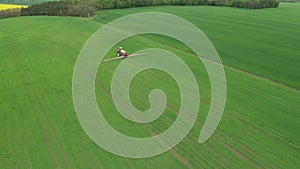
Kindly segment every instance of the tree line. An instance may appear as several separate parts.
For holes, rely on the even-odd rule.
[[[39,4],[32,5],[27,8],[16,9],[12,9],[4,10],[0,11],[0,18],[16,16],[42,15],[55,16],[74,16],[87,17],[95,15],[97,10],[114,9],[128,8],[135,7],[159,6],[168,5],[181,5],[179,6],[194,5],[224,6],[243,8],[255,9],[266,8],[271,8],[278,7],[280,1],[276,0],[62,0],[60,1],[52,1]]]

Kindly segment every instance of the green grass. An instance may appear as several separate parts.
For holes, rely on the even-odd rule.
[[[298,156],[300,152],[299,117],[300,105],[299,60],[297,49],[299,42],[299,16],[300,3],[290,4],[284,3],[277,9],[255,10],[215,7],[157,7],[102,11],[93,19],[88,19],[65,17],[20,17],[0,20],[0,94],[0,143],[0,168],[184,168],[188,167],[195,168],[298,168],[300,164]],[[154,47],[169,50],[181,57],[190,67],[197,78],[201,95],[200,111],[195,125],[188,136],[171,151],[155,157],[144,159],[129,159],[113,155],[94,144],[81,129],[74,110],[72,99],[72,75],[75,62],[81,48],[89,37],[103,24],[123,15],[143,11],[169,12],[189,20],[205,32],[215,45],[224,64],[227,78],[228,92],[226,108],[220,124],[213,136],[203,145],[197,143],[198,137],[209,107],[210,95],[208,76],[201,62],[192,54],[188,48],[179,42],[169,38],[150,34],[132,37],[120,43],[130,52],[149,47]],[[96,87],[97,99],[105,117],[115,129],[130,136],[141,137],[150,136],[150,132],[159,133],[168,128],[175,119],[177,113],[169,109],[157,120],[152,123],[140,125],[124,119],[116,110],[106,92],[110,91],[111,74],[121,61],[103,62],[97,74]],[[135,78],[130,87],[130,95],[133,103],[140,111],[149,108],[148,97],[149,91],[160,87],[168,96],[168,105],[179,109],[178,87],[171,77],[157,70],[147,70]],[[113,57],[115,48],[111,50],[107,58]]]
[[[95,20],[102,23],[106,23],[112,20],[129,13],[153,11],[171,13],[186,19],[190,21],[197,26],[208,36],[215,46],[224,64],[230,66],[276,81],[294,88],[300,89],[300,69],[297,68],[300,61],[300,54],[298,51],[298,45],[300,32],[299,28],[300,24],[298,15],[299,13],[300,3],[291,4],[282,3],[279,8],[260,10],[249,10],[230,8],[206,7],[200,6],[190,7],[164,7],[142,8],[100,11]]]

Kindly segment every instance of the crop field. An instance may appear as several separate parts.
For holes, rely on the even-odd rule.
[[[5,4],[0,4],[0,10],[12,9],[19,8],[26,8],[29,6],[23,5],[19,5]]]
[[[300,55],[299,51],[300,37],[300,3],[281,3],[279,8],[273,9],[254,10],[220,7],[194,6],[167,6],[99,11],[94,18],[56,17],[35,16],[0,19],[0,151],[0,169],[23,168],[152,168],[293,168],[300,168],[300,135],[299,131],[300,119]],[[198,138],[209,109],[211,98],[209,78],[205,68],[201,62],[190,49],[182,43],[169,37],[152,34],[144,34],[131,37],[122,41],[109,51],[105,59],[115,57],[116,47],[123,46],[130,53],[147,48],[158,48],[170,51],[177,55],[190,67],[196,78],[201,96],[199,113],[195,124],[185,139],[172,149],[160,155],[148,158],[136,159],[116,156],[96,145],[81,128],[74,109],[72,94],[72,79],[75,63],[81,49],[91,35],[105,24],[122,16],[139,12],[150,12],[148,11],[174,14],[191,22],[203,31],[213,43],[224,65],[227,81],[227,100],[225,110],[219,125],[212,137],[202,144],[198,144]],[[111,81],[113,73],[122,60],[115,60],[108,62],[102,62],[98,70],[95,85],[97,101],[105,118],[114,129],[126,135],[134,137],[150,137],[166,130],[176,119],[180,105],[180,92],[175,80],[168,74],[159,70],[150,69],[142,72],[133,79],[130,86],[130,98],[133,105],[141,111],[147,110],[150,105],[148,100],[149,94],[153,89],[160,89],[165,92],[168,102],[167,107],[162,115],[155,121],[145,124],[135,123],[126,119],[117,111],[111,98]]]
[[[0,0],[0,4],[9,4],[24,5],[31,5],[45,2],[52,1],[50,0],[15,0],[11,1],[7,0]]]

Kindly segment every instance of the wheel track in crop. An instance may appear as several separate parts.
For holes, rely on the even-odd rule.
[[[229,150],[233,152],[240,157],[241,157],[246,161],[254,166],[258,167],[256,168],[262,168],[259,166],[254,162],[244,155],[242,155],[242,153],[230,146],[226,146]],[[255,153],[244,145],[243,146],[244,152],[246,149],[246,153],[247,152],[254,155],[258,155],[259,154]],[[170,105],[168,103],[167,107],[169,110],[175,113],[176,112],[175,108],[174,108]],[[151,73],[148,74],[150,74],[154,77],[157,77],[155,78],[160,79],[160,77],[155,74]],[[200,101],[205,104],[210,105],[210,102],[203,100]],[[114,69],[112,68],[107,65],[105,66],[110,69],[111,71]],[[229,140],[229,137],[232,141],[232,138],[230,137],[223,133],[223,136],[226,135]],[[218,162],[219,164],[224,167],[224,163],[223,165],[219,160]],[[224,142],[221,142],[219,138],[218,141],[224,145]],[[141,103],[143,103],[140,100],[138,101]],[[102,85],[100,86],[104,86],[106,85]],[[134,99],[138,100],[137,98]],[[239,143],[240,145],[242,144],[240,143]],[[105,91],[108,92],[110,91]],[[262,160],[261,162],[263,162]]]
[[[59,164],[56,156],[54,152],[50,142],[49,140],[49,136],[47,134],[44,123],[43,123],[41,118],[39,114],[39,110],[36,107],[34,103],[35,101],[31,95],[30,96],[29,92],[26,92],[27,97],[29,100],[31,107],[31,108],[35,114],[37,121],[42,131],[46,144],[51,155],[53,160],[54,160],[55,164],[57,168],[61,168]],[[19,75],[22,82],[23,86],[26,91],[28,91],[32,88],[26,87],[26,81],[23,77],[27,78],[25,74],[24,75],[20,73],[22,71],[18,70]],[[17,66],[17,63],[16,64]]]
[[[190,164],[188,163],[186,159],[185,159],[181,156],[173,149],[171,149],[170,152],[175,158],[183,163],[186,167],[191,168],[192,168]],[[105,84],[100,82],[103,82],[101,81],[99,82],[102,84],[100,84],[96,82],[95,87],[101,91],[109,98],[112,100],[112,97],[109,90],[104,88]],[[168,109],[174,113],[178,111],[175,108],[168,104],[167,106],[167,110]],[[191,161],[195,162],[194,163],[199,165],[199,163],[197,163],[197,161],[190,156],[189,156]],[[153,136],[154,133],[153,132],[149,132],[150,130],[149,128],[143,128],[146,129],[148,132],[149,134]],[[221,162],[217,160],[216,162],[221,166],[223,165],[224,166]],[[137,100],[140,103],[142,103],[142,101],[136,98],[133,99]],[[90,77],[87,79],[92,82],[92,78]],[[89,72],[88,68],[84,68],[85,70],[85,71]],[[207,162],[209,161],[203,158],[202,159]],[[214,165],[212,164],[208,164],[212,167]],[[111,70],[112,70],[111,66],[110,68],[106,67]],[[206,153],[207,156],[210,154]],[[79,66],[82,68],[83,68],[83,66]],[[196,144],[198,144],[197,142]]]
[[[31,67],[27,65],[24,63],[28,61],[27,60],[24,55],[19,52],[17,54],[20,60],[21,55],[22,56],[24,60],[23,61],[25,62],[20,61],[17,59],[15,59],[16,67],[19,73],[19,75],[21,79],[25,89],[27,91],[31,91],[32,92],[32,96],[27,92],[26,93],[26,94],[29,99],[31,105],[36,115],[36,117],[42,129],[46,143],[53,159],[54,159],[57,168],[58,168],[62,167],[60,166],[56,156],[50,142],[45,128],[46,124],[41,121],[43,121],[41,116],[39,114],[38,106],[41,110],[42,114],[46,120],[51,133],[53,135],[56,142],[59,147],[60,150],[66,165],[67,165],[67,168],[71,168],[70,164],[62,146],[58,138],[51,121],[50,120],[42,103],[40,97],[37,93],[33,85],[30,75],[25,68],[29,69]],[[26,82],[28,83],[29,87],[26,87]],[[23,51],[17,49],[14,51]],[[15,42],[16,46],[21,46],[16,44],[17,43]],[[38,105],[37,106],[33,103],[37,103]],[[23,72],[23,74],[20,73]]]
[[[173,149],[170,150],[170,151],[172,155],[186,166],[186,167],[191,168],[192,168],[188,162]],[[96,81],[95,86],[95,87],[101,91],[109,98],[113,101],[112,97],[109,91],[103,87],[105,85],[99,85]],[[148,128],[143,128],[148,131],[149,134],[153,136],[154,133],[149,131],[151,130]],[[92,77],[87,77],[88,80],[92,82]],[[85,67],[85,71],[89,72],[90,71],[86,68]],[[82,65],[81,68],[84,68]],[[170,110],[169,104],[168,107]]]
[[[43,114],[48,124],[51,134],[53,135],[56,142],[58,146],[63,157],[63,159],[65,163],[69,169],[72,168],[69,162],[68,157],[67,157],[65,152],[60,141],[57,136],[57,133],[54,126],[53,126],[52,122],[49,118],[46,112],[47,112],[44,105],[43,105],[40,97],[34,87],[32,82],[30,78],[30,75],[28,75],[28,81],[31,87],[32,92],[33,92],[39,106],[42,111]],[[22,66],[26,67],[25,65]],[[27,59],[24,60],[27,61]],[[30,66],[27,67],[30,68]],[[25,71],[24,71],[25,73],[27,72]]]
[[[188,164],[186,160],[182,157],[179,157],[177,152],[174,152],[174,149],[171,149],[172,151],[173,156],[185,164]],[[174,113],[177,113],[178,109],[177,111],[172,105],[169,104],[168,103],[166,108],[170,111]],[[190,160],[194,162],[196,164],[200,165],[192,156],[191,157],[187,151],[186,154],[188,157],[189,155]],[[199,158],[201,158],[211,167],[215,166],[213,165],[215,164],[210,164],[210,161],[202,157]],[[103,89],[107,94],[107,96],[111,98],[111,96],[109,92],[109,89]],[[150,74],[154,77],[155,77],[159,79],[161,78],[155,74],[148,72]],[[132,97],[141,104],[143,104],[143,102],[135,97]],[[218,160],[215,161],[221,166],[224,166],[224,164]],[[98,86],[104,88],[105,84],[101,81],[99,82],[102,84]],[[112,71],[113,71],[113,68],[106,65],[106,67]],[[193,143],[193,146],[197,147],[198,142],[196,141],[197,142]],[[205,152],[205,155],[208,156],[209,156],[209,152]],[[173,120],[169,118],[166,120],[172,121],[174,121]],[[194,136],[193,135],[194,140],[196,140],[198,139]],[[195,154],[199,154],[199,153],[194,151],[193,153]],[[206,102],[206,104],[210,105],[210,102]],[[186,167],[190,166],[190,164],[188,165],[186,165]],[[149,131],[149,129],[147,128],[145,129]],[[153,133],[149,133],[152,135],[153,137]],[[182,151],[184,151],[183,149]],[[97,86],[97,83],[96,84]]]
[[[98,90],[102,91],[106,96],[112,100],[112,98],[110,94],[108,93],[110,92],[108,92],[99,85],[96,83],[95,86]],[[90,70],[86,67],[85,67],[82,65],[78,65],[78,67],[80,71],[84,71],[90,73]],[[129,164],[131,168],[136,168],[128,158],[125,159],[128,164]],[[92,83],[93,83],[93,77],[89,76],[88,77],[86,76],[85,78]]]
[[[257,168],[261,168],[259,165],[251,160],[241,152],[238,150],[234,148],[227,143],[223,141],[219,138],[217,140],[226,147],[232,152],[238,156],[246,161],[253,166]],[[104,88],[105,84],[104,82],[100,81],[101,85],[98,84],[98,82],[96,82],[96,88],[97,88],[102,91],[105,95],[111,99],[112,99],[112,97],[109,92],[110,92],[109,89],[106,89]],[[255,154],[255,153],[244,145],[236,141],[235,142],[241,145],[244,150],[245,151],[251,154]],[[167,109],[175,113],[177,111],[171,105],[167,105]],[[179,161],[183,162],[182,158],[180,158],[176,157],[176,154],[172,153],[176,159],[177,158]],[[225,136],[225,135],[229,138],[227,139],[234,140],[230,137],[223,133],[223,136]],[[111,71],[114,69],[106,65],[106,68],[110,69]],[[202,100],[201,102],[203,102],[209,105],[210,103]],[[137,99],[138,98],[133,98],[141,103],[142,103],[142,101]],[[218,162],[220,165],[224,167],[224,166],[225,165],[220,162]],[[158,77],[156,78],[159,78],[159,76],[157,76],[154,74],[151,75]],[[146,130],[150,130],[148,129],[146,128]],[[152,134],[150,133],[152,136],[153,134],[152,132]],[[91,79],[92,78],[88,79],[91,80]],[[215,138],[214,135],[213,138]]]
[[[21,144],[22,148],[25,152],[26,160],[27,160],[27,164],[29,169],[33,168],[32,165],[32,163],[27,149],[25,145],[27,144],[25,144],[26,138],[25,140],[24,134],[21,134]]]
[[[35,104],[32,104],[35,102],[33,98],[29,93],[28,91],[32,90],[31,89],[30,87],[26,87],[28,86],[25,79],[29,80],[27,79],[27,74],[25,74],[25,71],[22,71],[24,67],[16,57],[12,57],[15,63],[15,67],[19,76],[27,97],[30,104],[31,108],[33,111],[37,120],[39,126],[43,134],[44,139],[51,156],[54,161],[56,168],[60,168],[57,158],[49,141],[49,136],[48,136],[45,128],[40,116],[36,107]],[[10,53],[14,56],[14,54],[11,50]],[[12,41],[11,40],[7,38],[6,40],[8,41]],[[20,54],[18,51],[17,56],[20,56]],[[17,51],[19,50],[14,50]],[[16,44],[15,46],[17,46]]]

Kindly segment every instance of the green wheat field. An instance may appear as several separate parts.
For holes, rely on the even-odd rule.
[[[99,11],[95,17],[89,18],[32,16],[0,19],[0,169],[23,168],[135,168],[272,168],[296,169],[300,167],[300,58],[300,3],[281,3],[279,7],[274,9],[252,10],[223,7],[193,6],[163,6]],[[209,78],[205,68],[201,62],[189,48],[180,42],[168,37],[152,34],[145,34],[131,37],[114,46],[122,45],[130,53],[146,48],[160,48],[173,52],[189,65],[197,80],[201,97],[200,109],[195,125],[185,139],[170,151],[154,157],[139,159],[125,158],[111,154],[95,144],[82,129],[76,115],[72,97],[72,76],[76,60],[83,45],[94,32],[110,21],[129,14],[148,11],[174,14],[189,21],[201,29],[213,43],[223,63],[227,79],[227,100],[224,114],[218,127],[210,139],[203,144],[198,144],[198,138],[209,109],[211,98]],[[122,60],[116,60],[109,62],[102,62],[97,73],[96,84],[96,94],[98,103],[107,121],[118,131],[131,137],[151,137],[153,133],[158,134],[166,130],[176,119],[180,105],[180,92],[175,80],[167,73],[157,70],[144,71],[134,78],[130,87],[130,99],[138,110],[147,110],[150,105],[148,99],[149,93],[154,89],[163,89],[168,99],[167,108],[159,119],[147,124],[140,124],[129,121],[119,114],[111,98],[111,81],[113,73]],[[112,48],[104,59],[115,57],[117,48]]]

